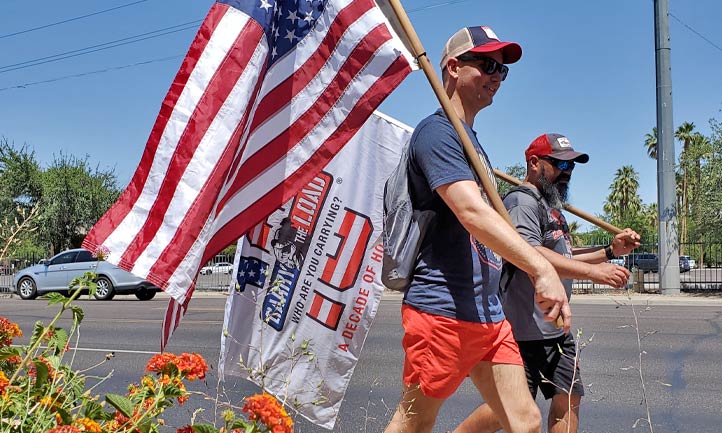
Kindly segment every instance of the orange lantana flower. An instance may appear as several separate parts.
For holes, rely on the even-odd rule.
[[[17,324],[9,321],[9,320],[3,317],[0,317],[0,347],[3,347],[11,345],[14,337],[18,337],[22,336],[22,332]]]
[[[174,365],[184,377],[191,381],[197,379],[204,379],[207,371],[208,367],[204,359],[201,355],[193,353],[184,353],[179,356],[169,353],[155,355],[147,362],[146,371],[161,374],[168,374],[169,363]]]
[[[92,419],[88,418],[81,418],[75,421],[73,425],[77,426],[80,430],[84,432],[95,433],[102,433],[102,428],[97,422]]]
[[[246,398],[245,403],[242,409],[249,417],[250,421],[261,421],[270,430],[274,433],[293,433],[293,421],[276,398],[269,394],[264,393]]]

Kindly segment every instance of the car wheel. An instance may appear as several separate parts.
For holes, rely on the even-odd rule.
[[[25,300],[29,300],[33,299],[37,297],[37,290],[35,282],[30,277],[23,277],[18,283],[18,293],[21,298]]]
[[[141,289],[135,293],[136,298],[139,300],[143,301],[147,301],[153,299],[156,293],[156,291],[145,288]]]
[[[99,276],[96,281],[97,287],[94,297],[99,300],[112,300],[115,295],[115,292],[112,283],[108,278],[103,276]]]

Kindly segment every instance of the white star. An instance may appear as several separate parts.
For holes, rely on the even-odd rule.
[[[241,270],[239,270],[238,274],[239,278],[240,276],[241,278],[245,276],[245,271]]]
[[[293,40],[297,38],[293,30],[289,30],[288,29],[287,34],[284,38],[288,39],[292,44]]]
[[[289,14],[287,18],[289,20],[293,23],[295,23],[295,21],[299,19],[298,14],[297,16],[297,11],[289,11]]]
[[[268,1],[269,0],[261,0],[259,8],[265,9],[266,11],[267,12],[269,11],[267,10],[273,7]]]
[[[256,273],[255,271],[251,271],[248,274],[251,278],[255,277]]]
[[[277,52],[277,48],[275,45],[272,50],[272,58],[274,58],[278,56]]]
[[[274,38],[276,39],[280,36],[279,29],[280,31],[279,27],[276,27],[274,33]]]
[[[304,16],[304,20],[310,23],[313,21],[313,14],[310,10],[308,13],[307,11],[305,18]]]

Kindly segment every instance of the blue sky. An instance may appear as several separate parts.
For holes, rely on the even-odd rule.
[[[591,154],[590,164],[578,167],[573,176],[571,203],[592,213],[600,213],[616,168],[631,163],[640,174],[640,193],[645,203],[656,201],[656,163],[647,157],[642,143],[656,122],[653,11],[653,1],[615,0],[592,2],[575,0],[482,2],[477,0],[408,0],[403,2],[433,63],[437,64],[443,42],[460,27],[470,25],[490,25],[502,39],[519,42],[525,51],[521,61],[513,65],[493,104],[478,115],[474,126],[495,167],[503,168],[523,161],[523,151],[533,138],[546,131],[566,134],[577,149]],[[185,30],[139,42],[59,61],[10,71],[2,67],[178,25],[202,20],[212,3],[208,0],[147,0],[109,12],[14,36],[9,34],[123,5],[139,0],[58,2],[43,0],[30,4],[19,0],[2,0],[0,10],[0,135],[17,145],[27,144],[44,165],[61,152],[87,158],[104,169],[114,168],[122,186],[132,177],[161,103],[196,30]],[[675,127],[684,121],[694,122],[699,132],[710,134],[709,118],[722,119],[722,26],[722,3],[717,0],[672,0],[670,7],[674,116]],[[412,126],[439,106],[421,71],[407,78],[381,107],[384,112]],[[101,70],[107,71],[40,84],[33,83]],[[149,61],[153,63],[115,69]],[[712,41],[706,42],[695,31]]]

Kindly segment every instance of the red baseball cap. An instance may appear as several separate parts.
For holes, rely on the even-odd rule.
[[[527,162],[532,156],[548,156],[560,160],[572,160],[579,163],[586,163],[590,160],[588,154],[577,152],[573,149],[569,140],[563,135],[552,133],[541,135],[533,140],[525,152]]]
[[[504,64],[511,64],[516,62],[522,57],[522,50],[519,44],[512,42],[502,42],[489,26],[477,26],[475,27],[466,27],[459,30],[448,40],[443,49],[440,66],[444,68],[449,58],[453,58],[458,56],[467,52],[478,53],[486,53],[501,50]]]

